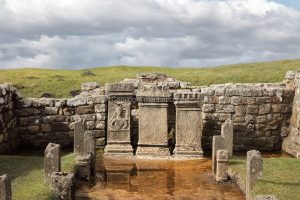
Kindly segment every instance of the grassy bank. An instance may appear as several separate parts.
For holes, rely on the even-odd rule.
[[[81,83],[84,82],[95,81],[101,84],[108,82],[112,82],[119,81],[125,78],[132,78],[136,77],[136,74],[143,72],[162,72],[167,74],[172,77],[176,77],[178,80],[190,82],[194,85],[208,85],[212,84],[233,82],[236,83],[243,83],[247,82],[251,83],[268,82],[279,82],[283,80],[286,71],[291,70],[300,69],[300,60],[288,60],[286,61],[269,62],[261,63],[245,64],[222,66],[214,68],[170,68],[148,67],[127,67],[123,66],[94,68],[86,70],[59,70],[37,69],[26,69],[4,70],[0,70],[0,83],[9,82],[14,84],[21,92],[23,96],[32,97],[39,97],[46,92],[54,94],[57,97],[69,97],[71,91],[80,89]]]
[[[255,184],[252,195],[263,195],[261,194],[275,195],[278,199],[283,200],[292,200],[299,199],[300,195],[300,161],[299,159],[283,157],[276,158],[263,158],[264,165],[263,172],[263,178]],[[241,181],[245,182],[246,178],[246,157],[235,157],[230,160],[230,167],[232,171],[237,173],[241,180]]]
[[[12,184],[12,192],[14,200],[47,200],[51,198],[51,193],[48,187],[44,182],[43,156],[5,155],[0,155],[0,174],[7,174],[13,179]],[[70,153],[62,156],[62,171],[68,172],[72,172],[75,160],[74,154]]]

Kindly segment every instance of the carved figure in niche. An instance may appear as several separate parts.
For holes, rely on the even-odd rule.
[[[122,105],[118,105],[114,110],[114,112],[110,120],[110,126],[112,130],[126,130],[129,126],[129,121],[127,117],[128,115],[128,110]]]

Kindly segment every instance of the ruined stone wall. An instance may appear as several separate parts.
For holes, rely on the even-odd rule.
[[[292,115],[290,121],[290,127],[288,136],[284,139],[282,147],[283,150],[292,155],[298,158],[300,158],[300,72],[295,72],[291,71],[287,73],[286,77],[287,81],[290,86],[291,87],[295,89],[295,93],[294,100],[292,106]]]
[[[12,85],[10,84],[0,84],[0,153],[5,153],[17,148],[19,145],[20,141],[17,134],[16,127],[16,122],[17,120],[14,113],[14,109],[15,103],[18,97]]]
[[[105,145],[107,106],[107,100],[102,89],[95,83],[87,83],[82,85],[83,92],[79,95],[70,99],[64,99],[42,98],[39,99],[29,98],[21,100],[18,103],[17,115],[18,121],[18,132],[23,146],[45,147],[50,142],[61,144],[63,146],[73,146],[74,126],[75,121],[82,121],[85,125],[86,131],[91,131],[95,136],[97,145]]]
[[[213,135],[219,135],[221,130],[221,125],[227,118],[231,118],[234,123],[234,150],[249,150],[253,149],[262,150],[280,150],[281,148],[283,137],[288,134],[288,130],[294,92],[292,88],[287,88],[283,82],[282,84],[231,84],[215,85],[208,87],[201,88],[201,93],[205,94],[203,108],[202,112],[203,124],[204,125],[202,143],[204,149],[211,149],[211,144]]]

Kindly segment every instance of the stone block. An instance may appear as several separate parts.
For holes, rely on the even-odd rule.
[[[98,113],[103,113],[107,112],[107,108],[106,104],[96,104],[95,107],[95,112]]]
[[[225,149],[228,150],[230,158],[231,156],[232,158],[233,152],[233,129],[234,131],[233,127],[234,125],[232,120],[231,119],[227,119],[225,122],[225,123],[222,124],[221,129],[221,134],[224,139],[225,145]]]
[[[216,161],[217,155],[217,151],[220,150],[224,149],[225,147],[225,142],[224,138],[220,135],[215,135],[213,136],[212,145],[212,173],[215,177],[216,173],[217,165],[217,159]]]
[[[47,132],[51,132],[52,131],[51,126],[50,124],[41,124],[41,132],[44,132],[42,133]]]
[[[229,152],[228,150],[219,150],[217,151],[216,162],[216,181],[219,182],[223,182],[228,180],[228,173],[229,157],[230,157]]]
[[[19,121],[20,126],[24,126],[28,125],[28,118],[26,117],[21,118],[23,117],[21,117],[20,116]]]
[[[248,107],[247,105],[246,112],[247,114],[254,115],[258,114],[258,106],[254,105],[249,105]]]
[[[85,131],[84,134],[84,153],[87,154],[92,154],[94,157],[95,153],[95,137],[93,132],[91,131]]]
[[[33,116],[28,118],[28,123],[31,125],[36,125],[40,124],[41,118],[40,120],[40,116]]]
[[[67,122],[53,122],[52,121],[51,126],[52,131],[57,132],[61,132],[70,131],[69,123]]]
[[[49,143],[45,149],[44,160],[45,181],[49,182],[51,178],[51,174],[54,172],[60,172],[61,168],[61,148],[59,144]]]
[[[98,83],[94,82],[88,82],[86,83],[82,83],[81,85],[82,91],[88,91],[93,90],[100,87]]]
[[[75,169],[76,173],[76,178],[80,180],[91,181],[92,177],[92,166],[91,168],[92,162],[92,155],[90,154],[84,154],[82,155],[77,155],[76,158],[76,162]]]
[[[214,112],[215,110],[215,105],[213,104],[204,104],[202,108],[203,112],[208,113]]]
[[[102,121],[98,120],[95,122],[95,128],[98,129],[105,130],[106,123],[104,122],[106,121]]]
[[[47,123],[58,122],[62,122],[66,121],[66,116],[62,115],[54,115],[50,116],[46,116],[42,118],[42,123]]]
[[[82,123],[83,122],[76,122],[74,126],[74,152],[76,155],[83,154],[84,152],[84,131],[85,133],[84,127]]]
[[[45,107],[44,113],[47,115],[54,115],[58,114],[58,108],[56,107]]]
[[[249,200],[251,199],[251,191],[256,181],[262,178],[263,172],[263,160],[261,155],[259,151],[253,150],[247,152],[247,161],[246,180],[246,199]]]
[[[9,175],[3,174],[5,175],[0,176],[0,199],[3,200],[12,200],[11,183],[11,181],[9,177],[7,176]]]
[[[33,107],[48,107],[46,106],[50,107],[53,107],[54,105],[54,99],[48,98],[42,98],[38,99],[34,99],[32,103],[33,105]]]
[[[98,95],[100,96],[91,96],[87,98],[87,102],[89,105],[94,104],[106,104],[107,102],[107,96],[103,95]]]
[[[73,98],[67,100],[67,105],[69,106],[73,106],[73,107],[85,105],[87,104],[87,98],[85,97],[79,96],[77,96]]]
[[[92,105],[88,105],[90,106],[79,106],[75,108],[76,115],[77,114],[81,115],[84,114],[90,114],[95,112],[94,106]]]
[[[270,112],[272,107],[271,104],[262,104],[264,105],[259,105],[259,112],[257,113],[262,114],[269,114]]]
[[[64,200],[75,200],[75,179],[74,174],[70,173],[55,172],[51,174],[51,179],[50,184],[51,182],[51,187],[53,191],[56,198]]]

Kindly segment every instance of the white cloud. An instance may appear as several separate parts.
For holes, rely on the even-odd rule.
[[[117,0],[100,1],[96,0],[30,0],[26,1],[12,0],[0,0],[0,68],[35,67],[62,68],[78,68],[122,64],[131,65],[186,66],[202,67],[223,64],[295,58],[300,58],[300,11],[271,1],[263,0],[128,0],[121,1]]]

